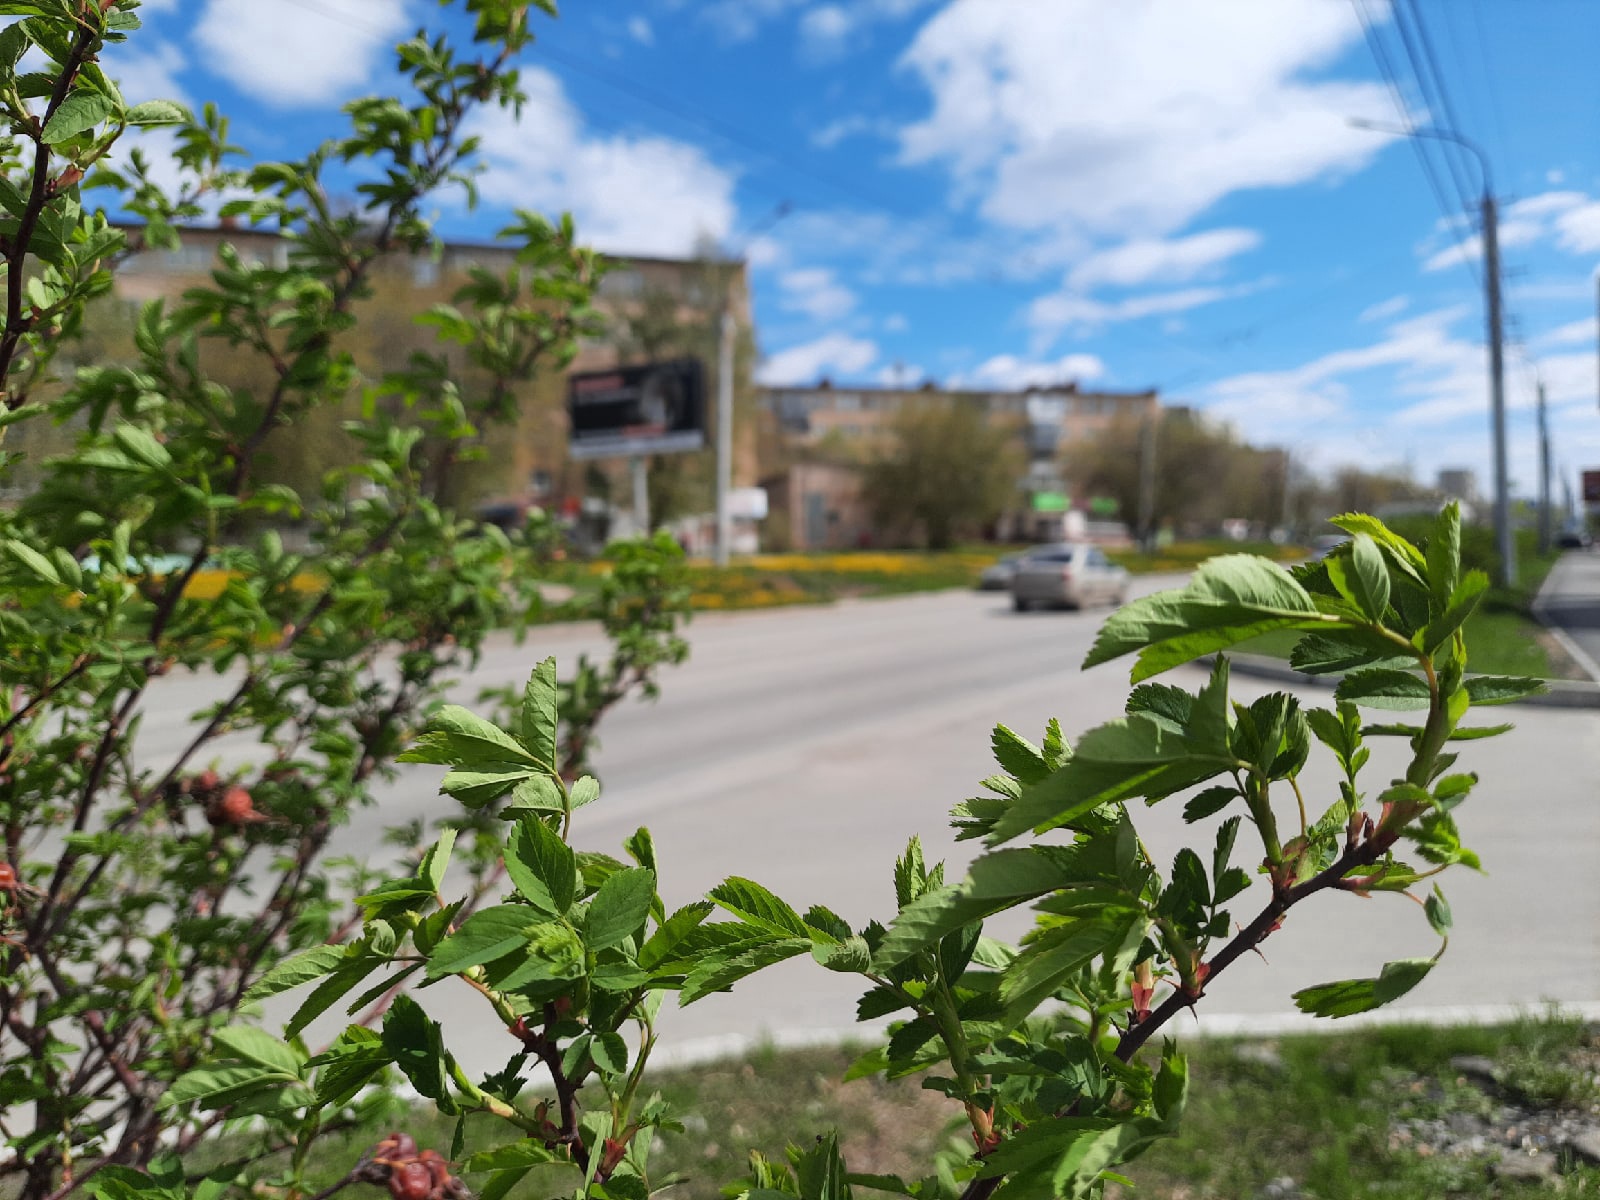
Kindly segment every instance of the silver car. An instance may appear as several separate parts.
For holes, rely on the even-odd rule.
[[[1120,605],[1126,601],[1129,575],[1125,569],[1112,563],[1097,546],[1084,543],[1062,543],[1033,550],[1016,566],[1011,583],[1012,606],[1018,611],[1025,611],[1037,605],[1081,608],[1096,602]]]

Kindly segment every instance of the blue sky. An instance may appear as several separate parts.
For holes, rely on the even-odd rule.
[[[1600,467],[1594,276],[1600,253],[1600,5],[1588,0],[1405,0],[1397,12],[1379,0],[572,0],[525,60],[529,103],[519,124],[498,115],[480,122],[489,164],[477,213],[445,201],[438,213],[446,235],[485,236],[513,205],[574,212],[580,229],[601,250],[673,255],[711,244],[749,259],[768,382],[935,380],[948,386],[1013,386],[1075,379],[1085,386],[1149,388],[1232,421],[1253,441],[1287,445],[1308,465],[1410,466],[1424,481],[1443,466],[1470,466],[1488,484],[1488,411],[1480,248],[1464,208],[1483,188],[1474,160],[1427,143],[1445,198],[1433,195],[1413,141],[1351,127],[1349,118],[1454,126],[1486,152],[1500,201],[1512,349],[1507,361],[1513,481],[1531,493],[1535,477],[1534,378],[1548,386],[1558,467]],[[148,29],[120,58],[128,98],[215,100],[234,120],[234,139],[262,158],[301,152],[312,137],[335,131],[341,101],[393,85],[387,44],[440,11],[428,0],[157,0],[144,6]],[[1419,86],[1404,35],[1426,71],[1436,64],[1444,94]],[[1358,17],[1363,11],[1400,87],[1387,83]]]

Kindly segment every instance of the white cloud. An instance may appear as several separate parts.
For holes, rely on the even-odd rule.
[[[521,122],[506,110],[484,109],[473,119],[471,132],[481,136],[487,168],[477,183],[485,200],[548,211],[571,210],[584,243],[612,252],[668,256],[692,254],[707,238],[722,239],[732,230],[736,214],[733,198],[734,179],[695,146],[661,137],[591,136],[554,75],[539,68],[523,68],[522,84],[529,97]]]
[[[1399,314],[1409,306],[1410,298],[1404,295],[1399,295],[1375,304],[1362,311],[1357,318],[1359,322],[1367,322],[1386,319]]]
[[[1597,333],[1596,319],[1591,316],[1570,322],[1539,336],[1535,339],[1535,345],[1548,346],[1582,344],[1592,344],[1596,341]],[[1591,369],[1595,363],[1592,357],[1588,359]]]
[[[1129,286],[1155,281],[1166,282],[1187,281],[1239,254],[1258,247],[1261,236],[1253,230],[1231,228],[1212,230],[1177,239],[1137,239],[1094,254],[1073,268],[1068,277],[1069,287],[1085,291],[1104,285]]]
[[[296,8],[290,17],[280,5],[256,0],[209,0],[193,33],[208,68],[248,94],[267,103],[286,107],[325,104],[343,97],[367,84],[390,47],[411,28],[406,0],[319,0],[318,8]]]
[[[699,12],[700,17],[709,23],[724,42],[733,43],[745,41],[756,36],[764,22],[780,15],[797,6],[803,0],[714,0],[701,6]]]
[[[152,42],[148,44],[139,43],[137,49],[116,55],[110,70],[129,105],[155,99],[166,99],[188,104],[186,92],[179,80],[187,65],[186,57],[177,46],[169,42]]]
[[[910,323],[904,315],[899,313],[891,313],[883,318],[882,326],[885,331],[895,333],[907,331],[910,327]]]
[[[831,58],[848,52],[865,44],[863,33],[873,23],[905,17],[926,4],[931,0],[849,0],[849,4],[825,3],[809,9],[800,17],[799,28],[805,49],[812,57]]]
[[[838,282],[832,270],[827,268],[802,268],[784,272],[778,280],[781,291],[780,306],[788,311],[802,313],[819,322],[835,321],[852,311],[857,301],[855,293]]]
[[[756,373],[760,383],[770,386],[798,385],[814,383],[822,376],[831,374],[854,375],[866,371],[878,358],[878,348],[875,342],[839,333],[831,333],[810,342],[794,346],[767,357]]]
[[[629,36],[642,45],[650,46],[654,44],[655,38],[653,28],[649,20],[641,15],[635,15],[629,19],[626,26]]]
[[[902,132],[902,154],[906,163],[945,163],[988,218],[1014,228],[1123,235],[1164,233],[1180,227],[1232,192],[1248,188],[1291,186],[1360,169],[1382,149],[1383,139],[1347,125],[1350,115],[1385,115],[1390,103],[1379,83],[1314,78],[1361,37],[1351,10],[1325,0],[1121,0],[954,0],[924,26],[900,62],[924,81],[933,96],[932,112]]]
[[[950,383],[957,387],[984,387],[1005,390],[1017,390],[1098,379],[1106,373],[1105,363],[1095,355],[1075,352],[1053,361],[1029,361],[1007,354],[992,357],[970,371],[955,376]]]
[[[1186,311],[1257,290],[1255,284],[1231,287],[1206,286],[1132,296],[1114,301],[1103,301],[1068,290],[1040,296],[1031,302],[1026,313],[1027,324],[1036,334],[1047,341],[1066,329],[1073,327],[1095,328],[1106,324]]]
[[[833,121],[812,133],[810,139],[812,144],[823,149],[830,149],[850,137],[866,135],[879,136],[892,136],[893,130],[883,122],[859,115],[850,115]]]

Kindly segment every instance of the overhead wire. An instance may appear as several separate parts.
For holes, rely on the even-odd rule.
[[[1425,105],[1442,115],[1445,129],[1458,130],[1462,127],[1439,68],[1421,13],[1414,0],[1390,0],[1396,28]],[[1446,141],[1437,146],[1445,161],[1463,208],[1470,211],[1480,193],[1471,187],[1471,172],[1462,164],[1462,157],[1468,153],[1460,144]],[[1487,190],[1489,182],[1485,177],[1482,190]]]
[[[1370,50],[1394,101],[1402,126],[1407,132],[1406,140],[1410,143],[1449,231],[1463,255],[1462,262],[1477,283],[1482,282],[1468,249],[1466,240],[1462,233],[1461,214],[1449,202],[1432,159],[1423,143],[1429,139],[1418,136],[1398,73],[1380,36],[1366,0],[1351,0]]]

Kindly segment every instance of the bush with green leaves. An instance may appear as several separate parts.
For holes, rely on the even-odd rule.
[[[345,945],[314,948],[269,972],[254,997],[311,987],[280,1041],[246,1026],[220,1035],[232,1054],[182,1075],[162,1103],[188,1121],[241,1107],[264,1118],[241,1163],[212,1174],[212,1184],[304,1190],[296,1169],[332,1114],[396,1073],[458,1124],[454,1147],[420,1150],[401,1132],[380,1141],[323,1195],[353,1183],[385,1184],[398,1200],[455,1195],[468,1174],[486,1200],[512,1195],[642,1199],[673,1182],[650,1173],[652,1134],[673,1121],[645,1075],[662,1003],[691,1004],[777,962],[809,954],[823,969],[861,976],[860,1019],[894,1018],[888,1041],[859,1058],[850,1075],[921,1076],[970,1128],[971,1150],[941,1158],[921,1180],[852,1173],[830,1136],[778,1163],[753,1155],[751,1176],[729,1194],[827,1200],[873,1190],[932,1200],[1098,1196],[1123,1165],[1179,1125],[1188,1085],[1184,1059],[1165,1030],[1176,1015],[1202,1002],[1212,980],[1275,932],[1293,907],[1323,893],[1412,895],[1445,948],[1452,915],[1435,878],[1452,865],[1477,866],[1454,817],[1477,778],[1456,768],[1454,746],[1504,729],[1462,723],[1472,706],[1505,702],[1538,689],[1537,680],[1468,675],[1461,626],[1488,586],[1481,572],[1460,572],[1458,515],[1448,508],[1419,548],[1364,515],[1339,518],[1353,540],[1325,560],[1293,571],[1245,554],[1209,560],[1184,588],[1136,600],[1106,621],[1087,664],[1136,655],[1125,715],[1067,742],[1055,721],[1037,746],[1001,725],[992,736],[999,770],[953,812],[958,836],[987,843],[960,881],[948,881],[913,840],[892,871],[898,911],[857,929],[819,903],[803,910],[738,875],[676,912],[663,907],[652,838],[641,828],[622,847],[626,860],[572,848],[571,827],[600,790],[589,775],[569,782],[556,767],[559,702],[552,659],[533,672],[514,720],[498,725],[459,707],[444,708],[404,758],[448,766],[441,790],[497,822],[508,880],[488,907],[446,886],[456,833],[447,830],[414,870],[363,895],[364,929]],[[1197,692],[1149,679],[1269,630],[1299,631],[1298,667],[1341,676],[1330,708],[1307,708],[1285,692],[1233,703],[1225,654]],[[427,991],[447,979],[468,986],[507,1035],[504,1066],[475,1079],[454,1058]],[[1294,996],[1302,1011],[1329,1018],[1373,1010],[1405,994],[1427,975],[1437,957],[1383,963],[1373,976],[1308,987]],[[379,1031],[355,1025],[314,1053],[299,1040],[308,1022],[351,994],[378,995],[409,981],[418,988],[392,1005]],[[1180,803],[1196,837],[1168,866],[1152,860],[1133,823],[1134,801]],[[1401,777],[1369,780],[1369,740],[1399,737],[1411,750]],[[1318,751],[1340,766],[1338,792],[1312,807],[1300,777]],[[503,1123],[499,1143],[459,1162],[468,1118],[481,1113]],[[1031,929],[1013,946],[987,935],[985,921],[1021,907],[1035,911]],[[1266,902],[1236,921],[1230,906],[1249,892],[1252,871],[1266,880]],[[289,1167],[271,1174],[247,1166],[270,1149],[287,1150]],[[1369,722],[1362,710],[1416,712],[1416,723]]]
[[[441,188],[470,185],[476,148],[465,127],[475,108],[521,104],[514,61],[532,40],[528,3],[462,0],[446,23],[465,37],[420,33],[397,48],[407,95],[348,104],[348,132],[296,160],[240,166],[222,117],[208,107],[197,120],[172,102],[127,103],[112,80],[121,43],[139,28],[134,0],[31,0],[0,4],[0,258],[5,299],[0,344],[0,436],[32,421],[77,431],[71,450],[43,466],[40,484],[0,518],[0,1122],[0,1192],[33,1200],[84,1192],[171,1149],[183,1153],[221,1119],[179,1122],[160,1098],[193,1065],[255,1043],[232,1029],[248,989],[284,956],[345,939],[363,920],[351,901],[370,881],[361,865],[328,861],[329,840],[381,783],[454,674],[477,662],[494,630],[523,629],[543,612],[538,583],[557,546],[551,522],[537,518],[513,537],[459,518],[443,502],[452,469],[476,450],[482,428],[514,417],[516,389],[536,371],[559,369],[598,325],[591,301],[599,266],[566,222],[520,213],[500,237],[515,261],[500,274],[477,270],[454,301],[425,315],[441,344],[375,379],[359,374],[346,344],[384,257],[437,252],[425,209]],[[596,600],[615,652],[572,676],[560,769],[577,776],[605,711],[686,653],[676,630],[687,603],[678,548],[660,540],[623,547]],[[90,302],[106,296],[129,254],[177,247],[184,223],[218,213],[280,232],[286,253],[278,262],[254,261],[225,246],[206,284],[139,311],[130,360],[63,369]],[[312,496],[261,481],[273,433],[317,410],[365,406],[349,429],[363,453]],[[140,725],[196,693],[214,696],[172,752],[157,757]],[[173,191],[144,150],[119,138],[148,126],[169,126],[179,179]],[[499,848],[464,816],[462,845],[478,882],[499,870]],[[210,369],[249,360],[263,387],[226,387]],[[190,584],[209,570],[226,572],[220,597],[198,599]],[[83,205],[90,184],[129,225]],[[294,525],[314,549],[292,553],[278,530]],[[352,211],[329,197],[352,183],[361,200]],[[24,464],[0,454],[0,487]]]
[[[432,322],[452,344],[379,380],[362,380],[340,344],[381,255],[429,250],[424,198],[471,173],[473,143],[461,130],[474,105],[519,103],[513,57],[529,43],[528,6],[507,0],[461,0],[472,50],[423,34],[398,48],[410,97],[353,102],[349,134],[296,161],[235,169],[222,117],[123,101],[101,64],[137,25],[130,0],[0,2],[0,92],[10,136],[0,155],[0,247],[8,291],[0,351],[6,426],[33,419],[75,423],[82,435],[31,497],[0,519],[0,809],[7,839],[0,869],[0,1187],[27,1200],[306,1196],[312,1159],[331,1132],[393,1121],[315,1200],[362,1183],[404,1200],[511,1195],[643,1199],[671,1182],[651,1175],[651,1133],[673,1121],[646,1078],[662,1003],[692,1003],[790,957],[861,977],[860,1016],[895,1023],[853,1072],[922,1077],[970,1130],[971,1150],[943,1156],[918,1180],[852,1174],[827,1136],[782,1162],[755,1157],[736,1194],[830,1200],[869,1190],[935,1198],[1090,1196],[1182,1117],[1187,1071],[1165,1027],[1298,904],[1319,893],[1412,893],[1452,864],[1475,865],[1454,821],[1476,778],[1454,768],[1454,743],[1499,731],[1462,724],[1471,707],[1516,698],[1537,683],[1468,676],[1462,626],[1487,584],[1461,565],[1458,514],[1446,509],[1418,547],[1366,516],[1341,519],[1353,540],[1323,562],[1293,572],[1245,555],[1212,560],[1182,590],[1140,599],[1108,620],[1088,662],[1137,655],[1126,715],[1068,742],[1053,722],[1039,745],[997,727],[998,771],[954,811],[959,834],[988,846],[956,882],[911,844],[892,872],[897,911],[857,929],[819,903],[800,909],[740,875],[669,913],[649,832],[628,838],[619,858],[574,848],[571,829],[601,789],[588,768],[599,716],[685,652],[676,630],[685,597],[674,548],[660,541],[623,548],[598,601],[615,653],[561,681],[547,659],[493,720],[440,701],[449,670],[473,662],[494,627],[536,617],[542,531],[512,540],[457,520],[437,497],[483,423],[504,417],[514,383],[565,356],[590,328],[595,265],[569,228],[525,215],[508,230],[518,261],[500,280],[483,275]],[[53,384],[51,363],[133,242],[78,196],[89,171],[142,223],[141,244],[167,247],[205,206],[281,228],[290,252],[282,267],[224,254],[208,285],[139,316],[135,362],[92,364]],[[323,858],[329,835],[400,760],[446,765],[447,818],[396,871],[336,870]],[[257,459],[275,427],[359,391],[368,414],[351,429],[367,453],[313,498],[257,483]],[[1150,678],[1276,629],[1298,632],[1297,667],[1342,675],[1332,708],[1306,709],[1286,694],[1232,703],[1225,658],[1196,693]],[[504,1064],[475,1077],[453,1055],[429,1005],[446,979],[507,1031]],[[137,738],[141,717],[190,671],[226,684],[176,756],[152,763]],[[1416,986],[1431,958],[1300,992],[1300,1007],[1326,1017],[1370,1010]],[[444,1112],[503,1130],[486,1151],[417,1146],[396,1106],[401,1082]],[[136,150],[112,170],[106,155],[127,127],[175,123],[183,183],[169,196]],[[1169,866],[1152,861],[1132,822],[1136,801],[1182,803],[1196,838]],[[219,385],[205,370],[218,354],[259,356],[272,379],[264,391]],[[1331,754],[1344,776],[1337,794],[1312,807],[1299,782],[1312,752]],[[1399,737],[1411,751],[1400,778],[1370,781],[1368,739]],[[324,180],[341,167],[361,173],[362,210],[338,212]],[[306,988],[281,1036],[262,1027],[253,1004]],[[1031,907],[1033,928],[1014,946],[984,933],[991,917]],[[233,572],[219,599],[194,600],[187,585],[213,557]],[[301,559],[270,528],[290,516],[311,523],[318,551]],[[307,1042],[311,1022],[337,1009],[358,1019],[324,1045]],[[218,737],[253,738],[251,766],[214,763]],[[1266,880],[1267,902],[1234,925],[1253,870]],[[1442,939],[1450,912],[1437,888],[1417,898]],[[1361,710],[1414,710],[1414,722],[1368,722]],[[32,46],[47,69],[18,72]]]

